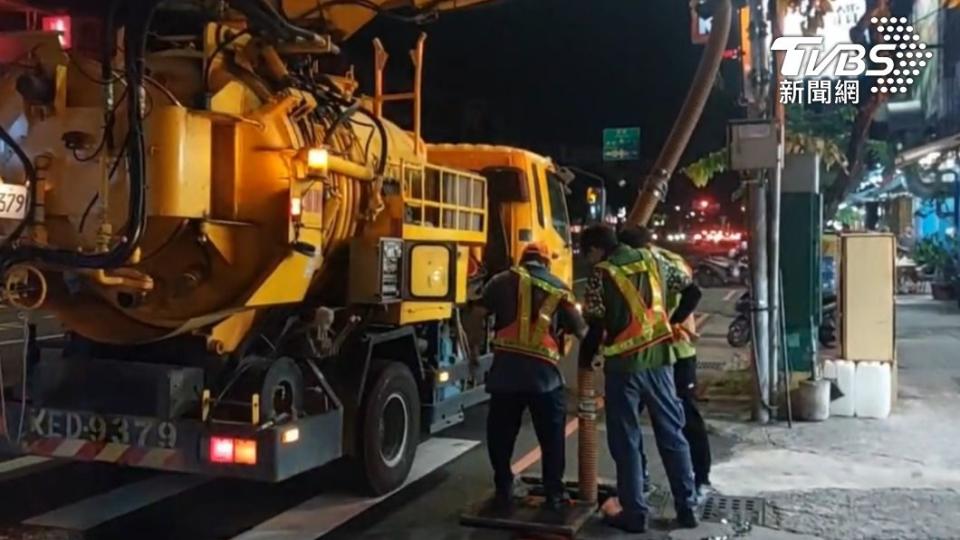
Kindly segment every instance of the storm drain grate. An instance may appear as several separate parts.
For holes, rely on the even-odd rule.
[[[724,361],[712,361],[702,360],[698,359],[697,363],[699,369],[718,371],[725,371],[725,367],[727,366],[728,362]]]
[[[764,499],[755,497],[731,496],[713,494],[708,497],[702,508],[702,520],[707,521],[719,522],[724,519],[730,522],[747,522],[758,525],[766,525],[766,504]]]

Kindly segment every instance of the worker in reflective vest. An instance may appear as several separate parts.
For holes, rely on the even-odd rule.
[[[645,406],[649,408],[658,448],[667,473],[680,527],[697,527],[695,489],[689,447],[682,431],[685,422],[683,407],[676,395],[671,364],[672,325],[684,320],[691,314],[699,298],[699,290],[689,287],[689,281],[677,270],[647,249],[635,249],[619,242],[613,229],[605,225],[592,225],[581,233],[581,251],[594,266],[586,287],[584,311],[590,329],[580,348],[580,367],[585,368],[591,365],[597,352],[601,351],[604,358],[607,444],[616,465],[618,496],[622,512],[605,518],[611,526],[630,532],[643,532],[646,528],[648,508],[644,499],[640,415]],[[672,316],[667,313],[666,298],[672,294],[680,294],[680,302]]]
[[[674,378],[677,394],[684,407],[685,421],[683,432],[689,443],[697,493],[703,498],[710,485],[709,476],[711,465],[711,451],[706,426],[695,400],[697,362],[695,342],[697,336],[695,318],[692,314],[682,322],[674,326],[674,341],[671,348],[675,358],[674,369]],[[683,257],[664,248],[654,245],[652,235],[649,230],[643,227],[632,227],[621,231],[619,237],[622,242],[634,248],[647,248],[670,264],[681,270],[688,280],[692,283],[692,270]],[[667,297],[667,309],[669,313],[675,313],[680,301],[680,294],[674,293]],[[646,462],[644,458],[644,471],[646,471]]]
[[[558,366],[564,354],[564,335],[572,335],[582,339],[586,332],[586,326],[568,287],[548,270],[550,255],[548,248],[541,243],[531,243],[524,248],[519,265],[495,275],[485,287],[482,299],[484,307],[494,315],[494,360],[486,381],[486,389],[491,394],[487,425],[487,444],[495,482],[495,505],[501,509],[509,509],[514,497],[514,479],[511,460],[524,409],[529,409],[541,449],[543,478],[547,508],[557,509],[563,504],[566,496],[563,480],[565,465],[565,435],[566,413],[563,377]]]

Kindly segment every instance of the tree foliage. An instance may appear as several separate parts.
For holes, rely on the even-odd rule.
[[[710,180],[716,175],[726,171],[728,164],[728,156],[726,150],[719,150],[710,153],[690,164],[681,170],[682,173],[689,177],[691,181],[696,187],[701,188],[706,187]]]
[[[834,106],[817,110],[795,105],[787,107],[785,114],[787,121],[785,132],[785,153],[791,154],[815,152],[820,154],[824,170],[833,173],[833,179],[825,179],[824,214],[828,218],[836,213],[840,203],[858,186],[864,171],[871,168],[891,166],[894,157],[885,141],[869,139],[869,130],[876,112],[885,100],[886,94],[878,93],[871,95],[857,107]],[[778,0],[778,9],[802,13],[805,18],[802,28],[805,35],[814,35],[823,25],[825,15],[833,10],[832,0]],[[726,152],[720,151],[705,155],[682,170],[698,188],[705,186],[713,176],[727,170]],[[881,38],[869,24],[871,17],[890,15],[890,0],[877,0],[851,30],[851,36],[870,34],[870,42],[878,42]]]

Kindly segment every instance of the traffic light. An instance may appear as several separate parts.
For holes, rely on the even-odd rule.
[[[599,198],[596,188],[591,187],[587,189],[587,200],[588,204],[592,205],[596,204]]]
[[[713,8],[713,2],[701,1],[691,4],[691,39],[694,44],[705,44],[712,26]],[[726,59],[736,59],[743,46],[742,40],[744,35],[748,35],[747,28],[743,27],[744,11],[749,11],[746,5],[746,0],[734,0],[732,3],[733,11],[729,36],[725,49],[732,52],[724,55]]]

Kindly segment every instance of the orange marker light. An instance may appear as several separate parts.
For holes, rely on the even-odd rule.
[[[236,464],[252,465],[256,465],[257,461],[257,448],[256,441],[251,440],[238,439],[234,441],[234,460]]]

